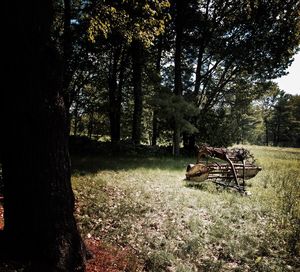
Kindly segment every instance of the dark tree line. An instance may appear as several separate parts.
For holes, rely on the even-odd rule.
[[[247,114],[246,109],[251,108],[252,101],[261,99],[266,90],[260,87],[272,79],[284,74],[299,46],[299,30],[298,1],[273,2],[273,1],[244,2],[236,1],[177,1],[173,1],[142,1],[136,4],[130,1],[119,3],[85,3],[84,8],[77,14],[73,8],[73,46],[78,52],[79,64],[73,75],[70,91],[76,93],[71,105],[72,133],[93,136],[99,139],[110,140],[116,147],[120,141],[126,140],[136,145],[142,143],[155,145],[159,144],[172,145],[174,154],[178,156],[181,145],[191,150],[196,142],[206,142],[216,145],[228,145],[246,138],[239,133],[246,126],[234,117]],[[82,74],[86,74],[86,81],[82,80]],[[88,104],[80,101],[88,99]],[[231,122],[234,118],[237,123]]]

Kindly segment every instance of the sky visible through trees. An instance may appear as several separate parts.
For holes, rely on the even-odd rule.
[[[288,75],[282,77],[275,80],[274,81],[278,83],[280,89],[281,89],[290,94],[296,95],[300,95],[300,53],[298,53],[294,56],[294,60],[291,66],[287,69]]]

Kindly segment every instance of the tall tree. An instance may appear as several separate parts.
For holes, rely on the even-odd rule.
[[[111,143],[116,144],[120,141],[121,133],[120,129],[121,115],[121,110],[122,90],[124,78],[125,63],[127,58],[127,49],[121,45],[117,45],[119,46],[112,47],[111,58],[109,72],[108,86],[109,92],[109,111],[110,125]]]
[[[185,16],[187,25],[183,38],[184,45],[182,62],[189,58],[193,61],[192,67],[195,67],[195,75],[189,83],[183,85],[184,90],[189,88],[193,102],[200,108],[200,116],[194,120],[198,119],[203,123],[210,121],[205,119],[207,111],[213,111],[225,104],[230,104],[231,97],[236,96],[241,88],[233,88],[240,78],[244,78],[253,83],[277,77],[284,73],[297,49],[299,44],[299,12],[300,6],[299,1],[258,1],[254,2],[244,1],[230,1],[206,0],[204,1],[192,1],[188,9],[189,15]],[[196,136],[200,137],[203,130],[199,128],[201,132]]]
[[[142,124],[141,122],[142,118],[143,102],[142,83],[143,61],[143,45],[141,41],[134,39],[132,43],[132,48],[131,46],[132,54],[132,68],[133,74],[132,79],[133,83],[134,105],[132,128],[132,141],[136,144],[140,144],[141,138],[142,128]]]
[[[158,39],[157,51],[155,55],[156,56],[155,61],[155,75],[156,77],[154,81],[155,81],[153,85],[154,85],[155,89],[159,90],[161,86],[161,65],[163,46],[163,38],[161,35]],[[156,146],[159,133],[158,130],[158,110],[160,110],[156,107],[155,106],[153,110],[152,123],[152,131],[151,144],[152,146]]]
[[[177,96],[182,96],[182,45],[183,32],[184,12],[184,5],[183,1],[176,0],[174,4],[175,4],[176,13],[175,18],[175,34],[176,32],[175,44],[174,68],[175,77],[174,82],[174,94]],[[178,156],[180,149],[180,127],[177,120],[174,118],[174,122],[173,145],[173,155]]]
[[[277,84],[273,82],[267,82],[262,84],[261,83],[260,88],[264,89],[262,91],[264,94],[259,101],[259,105],[262,113],[263,125],[264,129],[265,139],[264,143],[268,146],[270,141],[270,126],[271,122],[272,114],[274,107],[277,102],[280,92],[280,90]]]
[[[1,142],[4,191],[5,227],[1,235],[0,254],[8,257],[23,258],[31,260],[31,266],[30,271],[84,271],[84,261],[85,257],[83,244],[77,228],[73,214],[74,210],[74,199],[70,179],[70,163],[68,149],[68,126],[66,110],[62,93],[63,86],[62,79],[63,69],[60,56],[51,36],[54,8],[54,1],[49,0],[43,1],[32,0],[24,2],[9,2],[11,28],[15,30],[8,37],[11,55],[7,70],[9,78],[17,79],[11,86],[10,91],[6,93],[4,103],[11,106],[7,111],[12,113],[1,120],[5,133]],[[13,112],[20,117],[15,120]]]
[[[272,116],[270,119],[270,133],[273,139],[273,145],[278,146],[297,146],[299,143],[300,122],[299,117],[299,97],[297,102],[297,96],[294,97],[281,91],[278,96],[276,101],[273,106]]]
[[[89,29],[89,37],[92,42],[100,42],[105,40],[115,46],[112,42],[117,39],[117,48],[115,54],[116,57],[112,63],[110,71],[109,86],[110,111],[109,113],[111,125],[111,134],[112,142],[117,142],[120,138],[119,134],[120,128],[120,109],[122,97],[121,87],[124,76],[124,70],[126,62],[119,61],[121,52],[119,51],[118,46],[121,44],[130,49],[132,64],[131,68],[132,74],[133,100],[132,128],[131,135],[132,139],[135,144],[139,144],[141,140],[142,130],[143,95],[142,90],[144,58],[144,49],[151,47],[155,38],[164,31],[166,16],[165,10],[170,6],[168,0],[162,0],[150,1],[148,0],[137,2],[125,0],[121,2],[106,2],[105,5],[99,5],[100,1],[95,3],[95,8],[92,13]],[[117,79],[118,72],[120,78]],[[117,87],[119,81],[119,89]]]

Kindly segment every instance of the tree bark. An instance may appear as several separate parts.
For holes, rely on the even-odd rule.
[[[83,244],[77,228],[74,216],[74,197],[71,186],[70,175],[70,162],[68,150],[68,125],[67,114],[62,93],[63,85],[62,79],[63,71],[62,62],[57,50],[51,39],[51,29],[53,18],[53,2],[49,0],[42,1],[33,0],[16,3],[12,2],[9,7],[12,11],[10,20],[14,31],[8,39],[12,48],[11,57],[7,68],[9,76],[18,79],[10,85],[11,89],[5,94],[5,103],[11,107],[7,111],[7,116],[1,120],[5,132],[11,132],[4,134],[1,144],[4,190],[4,213],[5,227],[1,235],[0,250],[1,257],[30,259],[32,266],[29,271],[84,271],[85,252]]]
[[[141,133],[142,131],[141,126],[143,106],[142,81],[143,59],[143,44],[139,41],[135,39],[132,43],[132,66],[133,76],[132,78],[133,82],[134,104],[133,120],[132,127],[132,139],[135,144],[140,144],[141,138]]]
[[[157,145],[158,131],[158,119],[157,115],[158,115],[157,109],[156,108],[153,112],[152,123],[152,133],[151,144],[152,146],[156,146]]]
[[[117,129],[116,127],[117,132],[118,142],[120,141],[121,137],[121,117],[122,111],[121,113],[122,107],[122,98],[123,92],[124,78],[126,69],[126,65],[128,60],[128,55],[127,48],[123,48],[121,56],[119,71],[119,79],[117,91],[116,100],[116,106],[117,110],[116,117],[116,123]]]
[[[160,37],[158,45],[158,49],[155,67],[155,70],[157,74],[158,78],[158,82],[155,82],[156,89],[159,90],[161,86],[161,74],[160,76],[161,68],[162,49],[163,44],[162,37]],[[157,144],[157,140],[159,132],[158,131],[158,110],[156,107],[153,111],[152,124],[152,135],[151,144],[152,146],[156,146]]]
[[[121,47],[117,47],[113,49],[112,56],[112,64],[110,69],[109,82],[109,105],[110,105],[109,109],[110,125],[111,143],[113,144],[117,144],[120,140],[120,114],[121,102],[119,96],[121,96],[117,94],[118,90],[117,76],[118,68],[118,63],[120,58],[121,52]]]
[[[184,6],[183,1],[177,0],[175,2],[176,6],[175,29],[176,33],[175,46],[175,56],[174,60],[175,66],[175,72],[174,93],[175,95],[180,96],[182,95],[182,72],[181,65],[182,49],[183,27],[183,10]],[[173,154],[174,156],[178,156],[180,152],[180,137],[181,129],[176,119],[174,119],[174,123],[173,144]]]

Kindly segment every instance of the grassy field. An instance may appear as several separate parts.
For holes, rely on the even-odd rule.
[[[248,181],[248,188],[252,196],[243,196],[232,191],[218,190],[212,183],[204,183],[197,187],[189,186],[184,180],[186,164],[195,162],[195,158],[179,158],[119,157],[100,156],[73,158],[73,185],[77,200],[77,215],[82,233],[86,237],[98,238],[110,245],[116,245],[121,248],[130,248],[137,258],[140,265],[128,267],[128,271],[179,271],[300,271],[300,243],[300,150],[259,147],[248,147],[257,159],[257,164],[264,169],[254,178]]]

